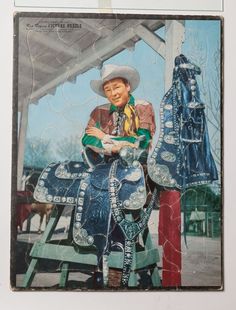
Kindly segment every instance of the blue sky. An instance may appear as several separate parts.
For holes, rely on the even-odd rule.
[[[48,95],[42,98],[37,105],[31,104],[29,110],[29,120],[27,133],[27,137],[40,137],[49,139],[55,142],[60,139],[69,135],[82,135],[90,114],[94,107],[105,102],[105,98],[100,97],[93,92],[90,87],[90,81],[93,79],[99,79],[99,73],[98,69],[93,69],[77,77],[75,85],[68,82],[58,87],[55,96]],[[137,98],[141,98],[149,101],[153,104],[156,115],[157,127],[156,140],[158,136],[159,122],[159,108],[160,102],[164,94],[164,61],[161,57],[142,41],[135,45],[135,51],[126,50],[110,59],[106,63],[111,63],[134,66],[139,71],[141,79],[140,85],[133,94]],[[212,56],[216,49],[220,49],[220,20],[187,20],[185,24],[185,41],[183,45],[182,52],[190,59],[194,58],[196,64],[199,65],[197,57],[200,51],[204,54],[205,58],[203,71],[206,72],[204,82],[208,85],[210,80],[215,73],[213,69],[215,60]],[[164,28],[157,33],[161,36],[164,36]],[[210,127],[210,135],[214,134]]]

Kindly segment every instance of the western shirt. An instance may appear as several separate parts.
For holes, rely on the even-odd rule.
[[[131,131],[135,134],[129,135],[125,132],[124,127],[124,123],[126,116],[123,112],[123,110],[120,110],[115,106],[109,103],[96,107],[92,112],[86,128],[87,129],[91,127],[96,127],[100,129],[105,133],[105,137],[101,140],[93,136],[88,135],[85,133],[82,139],[83,145],[91,148],[97,152],[110,153],[109,145],[116,144],[120,141],[127,141],[133,143],[137,141],[138,136],[144,135],[145,139],[140,143],[140,147],[147,150],[150,146],[152,138],[155,133],[156,128],[155,121],[155,117],[153,109],[152,104],[144,100],[135,100],[131,94],[130,99],[127,104],[132,106],[138,119],[138,128],[136,127],[137,125],[135,121],[131,122]]]

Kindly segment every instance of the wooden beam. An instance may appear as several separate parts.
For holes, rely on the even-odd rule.
[[[144,26],[142,25],[140,25],[135,28],[135,33],[146,43],[163,58],[165,59],[165,41],[160,37],[154,33]]]
[[[120,48],[128,41],[133,38],[136,34],[134,30],[140,23],[140,21],[130,21],[122,23],[119,28],[118,26],[113,34],[105,38],[103,38],[95,42],[93,46],[88,47],[85,51],[82,52],[78,58],[71,61],[67,64],[68,69],[66,72],[64,68],[59,68],[58,72],[58,76],[52,80],[50,80],[38,90],[34,91],[31,96],[30,101],[31,102],[37,101],[41,97],[49,92],[49,90],[67,81],[70,77],[85,71],[93,67],[93,65],[99,61],[103,62],[104,58],[108,55],[113,51]]]
[[[112,34],[113,31],[107,28],[103,25],[99,24],[100,23],[93,21],[95,20],[87,19],[79,19],[79,20],[85,29],[96,34],[100,37],[105,37]],[[77,22],[78,24],[78,19]]]
[[[128,50],[133,52],[135,49],[135,43],[132,39],[130,40],[123,45],[125,49],[126,48]]]
[[[21,66],[22,65],[27,67],[33,69],[40,71],[43,73],[47,73],[48,74],[52,73],[57,70],[49,65],[45,65],[45,64],[37,60],[37,57],[36,59],[32,59],[32,62],[30,58],[31,57],[27,57],[23,55],[20,55],[19,60],[19,66]]]
[[[185,29],[184,25],[184,21],[180,20],[166,20],[165,25],[165,35],[166,55],[165,60],[166,58],[165,65],[165,92],[167,92],[171,86],[172,84],[172,80],[174,64],[175,57],[181,54],[182,44],[184,41]]]
[[[27,76],[24,74],[19,74],[18,82],[23,86],[20,87],[24,87],[25,86],[30,88],[30,86],[31,88],[34,82],[35,82],[33,78],[31,77],[33,76]]]
[[[77,57],[78,53],[78,51],[69,46],[65,44],[63,40],[60,40],[57,36],[57,39],[51,36],[50,36],[46,33],[35,32],[31,30],[26,30],[24,27],[21,35],[26,36],[29,43],[31,45],[39,43],[44,46],[54,51],[56,51],[56,54],[59,54],[61,52],[64,54],[68,55],[70,57]]]
[[[73,84],[76,84],[77,76],[70,76],[72,77],[68,78],[68,81]]]
[[[77,57],[78,53],[78,51],[69,46],[65,44],[63,40],[53,38],[46,35],[44,35],[38,32],[37,35],[36,37],[35,35],[35,41],[40,43],[40,44],[44,45],[49,48],[55,51],[56,51],[57,54],[61,52],[64,54],[69,56],[70,57]]]
[[[18,148],[17,167],[17,190],[21,190],[22,188],[22,181],[23,171],[24,159],[25,145],[26,135],[28,123],[28,102],[27,104],[26,100],[22,106],[22,110],[20,118],[19,136],[18,139]]]

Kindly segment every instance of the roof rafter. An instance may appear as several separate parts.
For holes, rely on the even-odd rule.
[[[35,43],[33,42],[39,43],[44,46],[51,49],[51,50],[55,50],[58,53],[63,52],[63,54],[65,54],[71,57],[75,57],[78,55],[78,51],[70,46],[66,45],[64,41],[62,39],[60,40],[54,39],[53,37],[46,35],[43,34],[39,32],[32,32],[34,31],[24,29],[24,30],[21,31],[24,32],[26,36],[29,36],[28,39],[30,38],[30,42],[33,44]],[[34,34],[31,36],[30,35],[30,33]]]
[[[162,38],[151,31],[144,26],[143,25],[139,25],[139,26],[135,28],[135,33],[145,42],[158,53],[161,57],[165,59],[165,42]]]
[[[19,77],[19,83],[30,85],[33,85],[34,81],[34,79],[32,77],[24,75],[25,74],[20,74]]]
[[[32,102],[36,101],[41,97],[47,93],[53,88],[63,83],[69,79],[69,78],[87,70],[92,67],[99,62],[103,62],[108,57],[111,52],[117,50],[117,52],[123,50],[124,44],[136,36],[136,32],[135,29],[139,26],[142,21],[139,20],[135,21],[128,21],[123,23],[114,30],[111,35],[107,36],[106,38],[102,38],[95,42],[91,48],[91,46],[84,50],[77,59],[77,64],[75,59],[67,63],[68,70],[66,72],[63,67],[59,69],[57,77],[52,80],[47,81],[41,88],[33,92],[31,95],[30,101]],[[160,22],[160,27],[162,24]]]
[[[85,28],[89,31],[94,33],[101,37],[104,37],[110,35],[113,31],[98,23],[94,21],[89,20],[89,21],[86,19],[79,19],[79,21],[84,27]]]
[[[19,64],[33,69],[33,70],[35,69],[42,72],[42,73],[46,73],[48,74],[54,72],[54,71],[58,69],[56,69],[48,64],[46,65],[42,62],[36,59],[29,60],[31,59],[23,55],[20,55],[19,60]]]

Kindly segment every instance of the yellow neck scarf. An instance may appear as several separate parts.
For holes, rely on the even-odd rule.
[[[125,133],[129,136],[136,136],[136,131],[138,130],[139,126],[139,120],[134,106],[127,103],[124,109],[124,113],[126,116],[126,118],[124,122],[124,129]]]

